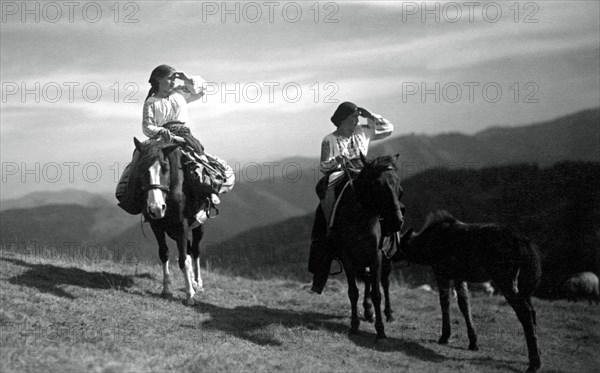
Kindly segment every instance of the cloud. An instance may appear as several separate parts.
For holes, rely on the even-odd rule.
[[[266,16],[254,24],[243,18],[237,23],[228,18],[203,14],[202,3],[153,1],[136,3],[138,8],[124,9],[125,3],[119,3],[118,23],[114,20],[113,2],[100,3],[104,17],[95,23],[86,21],[80,11],[73,22],[23,22],[15,17],[2,24],[0,34],[3,95],[16,86],[19,90],[2,101],[1,129],[3,158],[45,158],[45,141],[66,141],[71,145],[64,152],[69,159],[88,155],[91,140],[113,157],[128,159],[133,136],[141,136],[141,112],[152,68],[165,62],[191,74],[198,74],[219,88],[204,101],[190,105],[191,124],[210,146],[227,156],[239,159],[249,155],[266,159],[283,155],[314,155],[321,137],[331,129],[328,119],[339,102],[352,99],[394,118],[403,119],[399,132],[447,130],[451,127],[471,132],[492,124],[489,118],[504,118],[508,125],[578,110],[599,95],[590,82],[598,82],[598,2],[537,2],[536,23],[521,22],[530,10],[520,3],[519,22],[514,22],[513,2],[499,2],[504,15],[498,23],[487,22],[479,9],[472,23],[465,16],[458,23],[423,21],[419,15],[404,19],[401,2],[340,2],[328,9],[320,2],[317,18],[313,2],[301,3],[303,18],[295,23],[282,17],[282,2],[272,23]],[[402,82],[460,82],[474,80],[497,80],[508,93],[510,83],[536,81],[544,98],[538,106],[471,104],[401,103]],[[22,86],[30,90],[37,83],[48,89],[37,103],[32,94],[23,94]],[[58,85],[62,96],[58,102],[52,102],[52,88]],[[98,86],[102,94],[97,103],[88,100]],[[573,92],[567,100],[559,82]],[[133,15],[137,23],[123,22],[126,15]],[[236,90],[240,91],[222,96],[223,89]],[[336,23],[323,22],[332,13]],[[69,84],[74,84],[74,96],[71,102]],[[303,94],[296,101],[296,90]],[[441,7],[453,2],[439,2]],[[404,2],[411,5],[423,2]]]

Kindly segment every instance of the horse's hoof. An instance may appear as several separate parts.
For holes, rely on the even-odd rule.
[[[541,368],[541,362],[539,361],[535,362],[530,362],[528,367],[526,371],[527,373],[531,373],[536,372]]]
[[[382,343],[384,344],[388,344],[389,342],[386,335],[384,334],[380,334],[382,335],[377,335],[376,338],[375,342],[379,344]]]
[[[191,298],[190,298],[183,300],[183,304],[186,306],[194,306],[196,303],[193,297]]]
[[[479,351],[479,349],[477,345],[473,344],[472,345],[470,344],[468,348],[468,350],[473,351]]]
[[[449,338],[447,337],[442,337],[438,340],[438,344],[445,345],[447,345],[449,341]]]
[[[203,283],[200,281],[198,281],[192,280],[192,286],[194,289],[195,290],[199,291],[203,291]]]
[[[364,317],[364,321],[371,323],[375,322],[374,321],[374,317],[371,315],[365,315]]]
[[[359,330],[359,328],[357,327],[351,327],[348,332],[349,335],[354,335],[358,334]]]
[[[161,294],[161,298],[166,299],[173,299],[173,293],[171,292],[165,292],[164,290]]]
[[[386,322],[394,322],[395,320],[395,318],[393,316],[389,315],[390,316],[386,316]]]

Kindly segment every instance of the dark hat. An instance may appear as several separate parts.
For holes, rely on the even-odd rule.
[[[340,125],[343,120],[344,120],[349,116],[356,112],[358,108],[354,103],[350,102],[344,102],[340,104],[331,118],[331,120],[336,127]]]

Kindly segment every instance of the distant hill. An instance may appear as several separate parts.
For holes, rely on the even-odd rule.
[[[75,204],[90,207],[104,207],[108,201],[107,197],[95,193],[91,193],[83,190],[75,189],[66,189],[61,191],[53,192],[40,191],[31,193],[21,198],[4,200],[0,202],[0,210],[19,209],[23,209],[48,205],[67,204]]]
[[[493,127],[470,136],[458,133],[448,133],[435,136],[415,135],[395,137],[373,147],[370,156],[399,153],[404,178],[433,167],[444,166],[454,168],[479,168],[488,166],[527,162],[547,166],[562,160],[591,161],[600,162],[600,108],[580,112],[550,121],[521,127]]]
[[[92,235],[92,228],[95,223],[93,216],[94,208],[73,204],[64,204],[60,205],[46,205],[41,207],[9,210],[1,212],[0,234],[2,238],[2,243],[13,243],[24,244],[35,241],[45,246],[51,244],[62,245],[69,242],[89,242]]]

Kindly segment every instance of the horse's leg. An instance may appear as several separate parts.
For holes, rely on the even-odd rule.
[[[474,328],[471,311],[469,298],[469,294],[467,285],[466,281],[455,281],[455,288],[457,292],[458,303],[460,310],[464,317],[466,323],[469,341],[469,345],[468,349],[474,351],[478,351],[477,340],[477,336]]]
[[[526,297],[525,300],[531,311],[532,319],[534,327],[535,326],[537,325],[536,312],[534,307],[532,301],[531,297]]]
[[[389,276],[391,272],[391,261],[384,259],[382,263],[381,285],[382,285],[384,293],[385,305],[384,313],[386,317],[386,321],[389,322],[395,321],[392,315],[391,303],[390,305],[389,284],[390,286]]]
[[[381,309],[381,290],[380,286],[381,278],[381,263],[383,254],[378,249],[377,253],[377,257],[375,265],[371,267],[371,297],[375,311],[375,327],[377,334],[376,340],[378,340],[387,338],[385,334],[383,321]]]
[[[360,322],[358,316],[357,305],[359,297],[359,291],[356,282],[356,273],[353,267],[348,260],[340,258],[342,262],[347,279],[348,285],[348,294],[351,305],[351,322],[350,335],[358,332]]]
[[[515,292],[511,282],[510,281],[498,282],[504,295],[508,302],[514,310],[523,328],[526,340],[528,351],[529,361],[528,372],[535,372],[541,367],[541,363],[535,328],[536,320],[535,312],[529,295],[523,295]]]
[[[450,302],[450,279],[446,276],[441,274],[436,271],[436,277],[439,294],[439,298],[442,314],[442,334],[438,342],[440,344],[447,344],[449,340],[451,333],[450,316],[449,312]]]
[[[186,294],[186,298],[183,304],[190,305],[194,305],[194,299],[195,291],[192,285],[192,262],[191,257],[188,253],[187,228],[182,224],[174,229],[172,233],[177,243],[179,256],[178,263],[184,277],[184,285]]]
[[[364,280],[365,282],[363,298],[364,320],[370,322],[374,322],[374,316],[372,308],[373,307],[371,297],[371,288],[373,285],[369,277],[371,273],[366,273]]]
[[[161,225],[157,222],[151,221],[150,225],[153,232],[157,241],[159,248],[159,257],[162,263],[163,275],[163,288],[161,296],[165,298],[171,298],[173,295],[171,277],[169,269],[168,254],[169,249],[166,243],[166,239],[165,232]]]
[[[201,225],[193,230],[192,231],[192,237],[191,252],[193,263],[193,271],[192,285],[196,291],[203,291],[203,283],[201,275],[200,260],[200,243],[204,234],[204,225]]]

